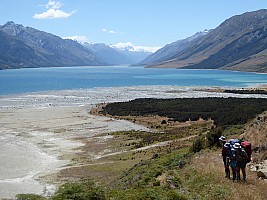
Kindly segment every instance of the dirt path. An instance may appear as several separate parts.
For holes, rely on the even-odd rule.
[[[166,146],[172,143],[173,142],[177,142],[189,140],[194,138],[198,135],[192,135],[187,137],[174,140],[167,141],[161,142],[147,146],[132,150],[130,151],[140,151],[150,149],[155,147],[159,147]]]

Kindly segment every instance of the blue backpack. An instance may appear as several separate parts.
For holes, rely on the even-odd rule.
[[[224,146],[227,147],[227,155],[226,153],[227,157],[231,158],[235,156],[235,152],[233,146],[235,143],[240,143],[240,140],[238,139],[233,139],[229,140],[228,142],[226,142]]]
[[[232,146],[236,143],[240,143],[240,140],[238,139],[232,139],[230,140],[229,141],[230,145],[232,145]]]

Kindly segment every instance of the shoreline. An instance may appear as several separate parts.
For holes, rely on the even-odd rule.
[[[158,85],[151,85],[149,86],[132,86],[110,87],[99,87],[87,89],[61,90],[56,90],[24,93],[18,94],[0,95],[0,109],[7,108],[36,107],[67,106],[72,106],[93,105],[99,103],[131,100],[137,98],[141,98],[145,97],[150,98],[188,98],[193,97],[197,98],[202,97],[210,97],[215,96],[222,97],[230,97],[247,98],[247,95],[236,95],[228,93],[223,93],[220,91],[227,89],[240,89],[244,88],[249,89],[255,89],[256,86],[243,87],[239,87],[201,86],[190,86]],[[262,89],[267,89],[267,84],[257,85],[257,88]],[[261,98],[262,96],[255,94],[250,94],[250,97],[255,98]],[[180,95],[168,95],[171,93],[175,94],[176,93]]]
[[[124,86],[104,87],[100,87],[84,88],[70,89],[56,90],[52,90],[38,91],[18,93],[4,94],[0,94],[0,99],[5,98],[14,98],[19,96],[44,94],[57,93],[61,92],[84,91],[104,90],[118,88],[116,89],[129,88],[153,88],[157,87],[164,88],[170,87],[168,88],[178,88],[180,89],[184,88],[188,89],[188,88],[200,90],[204,88],[209,89],[216,89],[220,90],[227,89],[260,89],[267,90],[267,84],[265,83],[261,83],[257,84],[251,84],[244,86],[187,86],[167,85],[148,85],[128,86]]]
[[[148,130],[146,127],[122,120],[117,120],[110,118],[100,116],[96,116],[89,113],[91,109],[97,104],[110,102],[127,101],[138,98],[177,98],[223,97],[256,98],[263,97],[263,95],[241,95],[216,92],[198,91],[194,90],[204,87],[158,86],[139,86],[135,87],[97,88],[90,89],[74,90],[52,91],[8,96],[0,97],[0,105],[1,129],[0,142],[2,142],[1,149],[3,159],[0,160],[0,169],[11,170],[7,173],[0,173],[0,189],[5,189],[6,193],[0,192],[0,198],[13,198],[16,193],[33,193],[45,195],[49,195],[55,191],[57,183],[45,178],[46,175],[57,173],[59,169],[68,166],[80,164],[74,158],[86,141],[82,141],[93,136],[113,131],[126,130]],[[15,169],[9,168],[9,166],[18,166]],[[216,87],[205,87],[207,89]]]

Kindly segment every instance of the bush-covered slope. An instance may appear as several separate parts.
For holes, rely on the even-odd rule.
[[[200,119],[198,118],[207,119],[212,119],[216,125],[223,126],[246,123],[249,119],[253,119],[256,115],[261,113],[267,109],[267,100],[265,99],[245,98],[247,99],[237,98],[186,98],[184,99],[138,99],[128,102],[121,102],[109,104],[104,108],[104,113],[121,116],[126,116],[131,115],[136,116],[143,115],[154,115],[165,116],[175,121],[179,121],[183,122],[189,120],[189,119],[193,121]]]

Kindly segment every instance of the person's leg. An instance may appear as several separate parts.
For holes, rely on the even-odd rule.
[[[240,181],[240,167],[236,167],[236,180],[239,181]]]
[[[235,167],[231,167],[233,177],[233,181],[237,180],[236,179],[236,171]]]
[[[243,181],[246,181],[246,167],[241,168],[242,171]]]
[[[224,166],[225,170],[225,176],[226,178],[230,178],[230,171],[228,162],[226,157],[223,157]]]
[[[224,177],[229,178],[230,178],[230,171],[229,166],[225,166],[225,172],[226,176]]]

